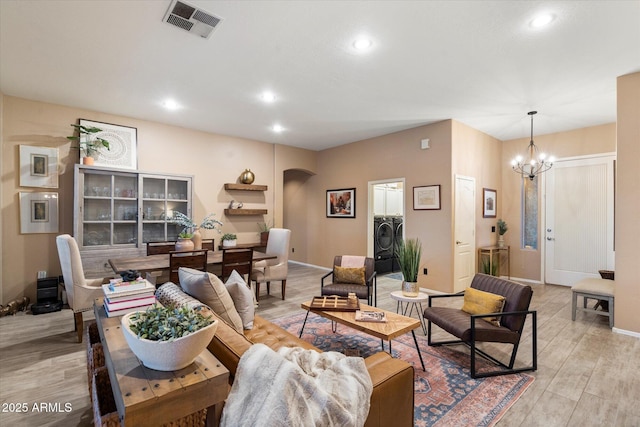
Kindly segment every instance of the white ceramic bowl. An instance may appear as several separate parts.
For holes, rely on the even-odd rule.
[[[192,363],[195,359],[207,346],[215,335],[219,322],[217,319],[210,325],[186,336],[182,337],[170,342],[164,341],[154,341],[142,338],[138,338],[136,334],[129,329],[130,317],[136,313],[134,312],[123,316],[121,322],[124,336],[129,346],[134,353],[146,367],[156,370],[163,371],[172,371],[184,368]]]

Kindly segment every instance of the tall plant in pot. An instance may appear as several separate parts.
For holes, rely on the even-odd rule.
[[[89,127],[81,125],[71,124],[78,132],[78,136],[68,136],[67,139],[78,142],[78,147],[84,155],[82,159],[83,164],[92,165],[96,156],[103,147],[110,151],[110,142],[95,135],[102,131],[102,129],[95,127]]]
[[[402,291],[404,296],[413,297],[419,296],[418,276],[421,254],[421,243],[419,238],[402,240],[398,246],[396,254],[403,277]]]
[[[504,234],[508,231],[508,227],[506,223],[503,219],[498,219],[497,224],[499,237],[498,238],[498,247],[502,248],[503,246],[504,248]]]

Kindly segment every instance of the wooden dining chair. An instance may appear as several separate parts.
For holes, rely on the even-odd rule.
[[[203,250],[207,250],[214,251],[214,239],[203,239],[202,242],[202,248]]]
[[[147,242],[147,256],[151,255],[162,254],[167,254],[171,252],[171,251],[175,251],[175,241],[159,241],[155,242]]]
[[[207,271],[207,250],[195,250],[193,251],[172,251],[169,253],[170,257],[170,281],[176,284],[179,284],[179,280],[178,269],[181,267],[187,267],[203,271]]]
[[[252,268],[253,256],[253,249],[225,249],[223,252],[222,267],[221,278],[224,282],[231,274],[235,270],[244,277],[246,276],[246,282],[250,284],[250,277]]]

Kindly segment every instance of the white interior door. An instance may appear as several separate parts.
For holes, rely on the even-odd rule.
[[[475,254],[476,250],[475,239],[475,178],[455,175],[454,230],[454,292],[458,292],[468,288],[475,273]]]
[[[607,156],[561,161],[557,161],[547,173],[545,185],[546,193],[546,225],[542,234],[545,245],[545,281],[548,283],[571,286],[579,280],[589,277],[599,277],[598,269],[614,269],[614,155]]]

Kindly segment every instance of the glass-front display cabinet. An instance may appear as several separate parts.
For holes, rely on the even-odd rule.
[[[74,213],[74,234],[81,249],[105,249],[142,247],[145,242],[158,241],[176,240],[181,228],[171,222],[175,210],[191,216],[192,177],[144,173],[107,168],[75,165],[75,179],[76,185]]]

